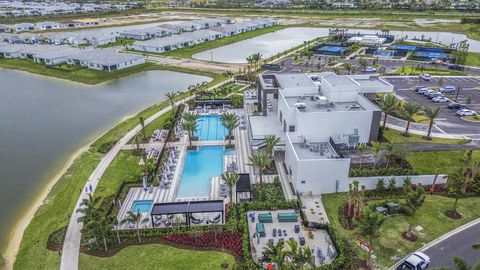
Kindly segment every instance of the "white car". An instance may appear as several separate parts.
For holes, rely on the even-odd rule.
[[[422,74],[418,76],[425,81],[430,81],[431,79],[431,75],[424,73],[426,74]]]
[[[376,72],[377,70],[375,68],[371,67],[366,67],[364,70],[364,72]]]
[[[417,85],[416,90],[419,94],[423,94],[425,91],[429,90],[429,88],[425,86],[418,86]]]
[[[423,270],[428,269],[430,262],[430,258],[425,254],[421,252],[418,251],[413,253],[406,257],[404,261],[395,269],[400,270]]]
[[[437,91],[429,89],[426,91],[422,93],[426,96],[428,96],[430,94],[437,93]]]
[[[432,101],[436,103],[445,103],[449,101],[449,99],[443,96],[440,96],[432,98]]]
[[[475,116],[478,114],[474,111],[469,109],[461,109],[456,112],[457,115],[462,116]]]
[[[439,90],[441,93],[451,94],[455,93],[456,89],[454,86],[444,86],[446,87],[440,87]]]

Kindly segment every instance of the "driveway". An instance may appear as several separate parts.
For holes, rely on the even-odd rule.
[[[429,248],[423,252],[431,258],[431,268],[447,267],[450,269],[455,269],[452,259],[455,256],[459,257],[466,261],[469,265],[473,266],[480,258],[480,250],[476,250],[471,247],[474,244],[480,243],[480,223],[475,225],[452,236]]]

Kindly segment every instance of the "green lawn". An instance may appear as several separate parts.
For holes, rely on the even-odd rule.
[[[394,74],[399,75],[419,75],[423,73],[427,73],[431,75],[444,75],[446,76],[451,75],[466,75],[466,73],[464,72],[452,70],[444,69],[427,68],[422,70],[417,67],[413,67],[413,74],[412,71],[412,67],[410,66],[405,66],[404,72],[402,72],[402,67],[396,68],[398,69],[394,71]]]
[[[476,122],[480,121],[480,116],[465,116],[464,119],[471,121],[476,121]]]
[[[15,261],[14,268],[19,270],[32,269],[58,269],[60,261],[60,257],[58,253],[46,249],[48,237],[51,233],[67,225],[69,220],[69,216],[73,210],[81,190],[86,180],[103,156],[92,149],[78,158],[63,176],[59,180],[52,189],[44,203],[39,209],[26,229]]]
[[[441,196],[433,196],[427,195],[424,205],[418,209],[413,221],[414,226],[419,226],[423,227],[423,234],[420,235],[416,242],[411,242],[403,239],[401,233],[407,230],[410,218],[404,215],[400,215],[393,217],[387,217],[384,225],[380,231],[380,238],[374,242],[374,255],[377,256],[376,262],[380,267],[380,269],[386,269],[395,263],[393,256],[398,256],[402,257],[428,243],[442,235],[462,225],[480,217],[480,208],[476,206],[480,204],[480,197],[460,199],[458,203],[458,210],[464,217],[459,220],[452,220],[444,215],[444,211],[451,209],[453,205],[454,199]],[[342,227],[339,222],[338,210],[346,201],[346,193],[330,194],[322,195],[322,200],[326,209],[330,223],[338,230],[339,234],[352,241],[352,243],[357,243],[361,239],[355,230],[347,230]],[[375,203],[374,200],[368,203]]]
[[[133,155],[133,150],[122,150],[114,159],[101,178],[99,183],[95,191],[95,196],[103,199],[115,194],[123,180],[131,180],[137,178],[141,175],[143,171],[143,167],[139,165],[140,157]],[[141,183],[139,180],[139,186]]]
[[[160,55],[169,56],[184,58],[191,58],[193,54],[195,54],[207,50],[223,46],[243,40],[248,39],[268,33],[283,29],[288,26],[279,25],[256,30],[243,33],[236,35],[215,40],[206,42],[192,46],[179,49],[163,53]]]
[[[390,129],[383,131],[383,137],[387,140],[392,143],[399,143],[416,142],[431,143],[454,144],[463,144],[468,143],[468,140],[458,139],[431,138],[433,139],[431,140],[426,140],[420,135],[411,134],[411,136],[409,137],[405,137],[401,135],[403,132],[391,129]]]
[[[206,270],[224,269],[220,266],[226,259],[230,270],[235,262],[233,256],[214,251],[198,251],[175,248],[166,245],[154,244],[138,246],[131,246],[123,249],[115,255],[111,257],[102,258],[81,254],[79,262],[79,269],[83,270],[106,269],[144,269],[167,270],[189,270],[191,269]]]
[[[466,65],[470,66],[479,67],[480,67],[480,53],[470,52],[469,52],[467,57],[466,60]]]
[[[416,152],[408,157],[407,159],[414,169],[418,170],[422,174],[435,174],[438,167],[439,173],[448,173],[452,172],[456,168],[462,166],[460,159],[464,158],[468,150],[456,150],[454,151],[434,151]],[[480,150],[474,150],[474,158],[478,160],[480,157]]]

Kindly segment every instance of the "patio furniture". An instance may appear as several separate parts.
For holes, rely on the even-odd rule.
[[[204,222],[204,218],[199,219],[195,218],[192,216],[191,219],[192,224],[196,224],[196,225],[200,224]]]
[[[286,238],[287,236],[287,231],[285,230],[283,230],[283,234]]]
[[[390,215],[394,215],[398,214],[398,213],[400,209],[400,204],[398,203],[393,202],[389,202],[387,203],[386,204],[386,205],[388,209],[388,214]]]
[[[388,209],[382,206],[378,206],[380,207],[376,207],[376,211],[385,215],[389,214],[388,213]]]
[[[167,219],[163,221],[163,223],[166,227],[170,227],[172,224],[173,223],[169,220]]]
[[[257,223],[256,226],[256,231],[258,236],[260,237],[264,237],[266,236],[265,232],[265,228],[263,223]]]
[[[220,222],[221,220],[221,216],[219,213],[217,216],[210,220],[208,221],[215,224]]]
[[[305,237],[299,237],[299,242],[300,246],[304,246],[305,244]]]
[[[264,223],[273,223],[273,221],[271,213],[261,213],[263,214],[258,214],[258,218],[259,222]]]
[[[273,229],[272,236],[275,237],[277,236],[277,231],[274,227]]]
[[[279,237],[283,236],[282,235],[282,230],[280,229],[279,228],[278,233]]]
[[[299,233],[300,229],[300,225],[295,225],[294,227],[294,231],[295,233]]]
[[[255,214],[254,213],[250,213],[249,216],[251,220],[251,222],[255,222]]]
[[[284,213],[278,213],[278,218],[279,222],[283,223],[286,222],[296,222],[298,221],[298,217],[296,213],[294,212],[286,212]]]

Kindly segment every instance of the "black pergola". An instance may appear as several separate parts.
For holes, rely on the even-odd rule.
[[[239,179],[236,184],[236,201],[239,202],[251,201],[252,199],[252,191],[251,186],[250,175],[248,174],[239,174]],[[244,193],[248,193],[248,197],[243,199],[239,197],[239,192],[240,194]]]
[[[186,225],[189,226],[190,222],[191,215],[195,213],[221,213],[221,220],[224,224],[224,200],[210,200],[208,201],[191,201],[179,202],[159,203],[155,203],[153,206],[150,214],[151,216],[152,227],[155,227],[154,216],[182,214],[186,217]]]

